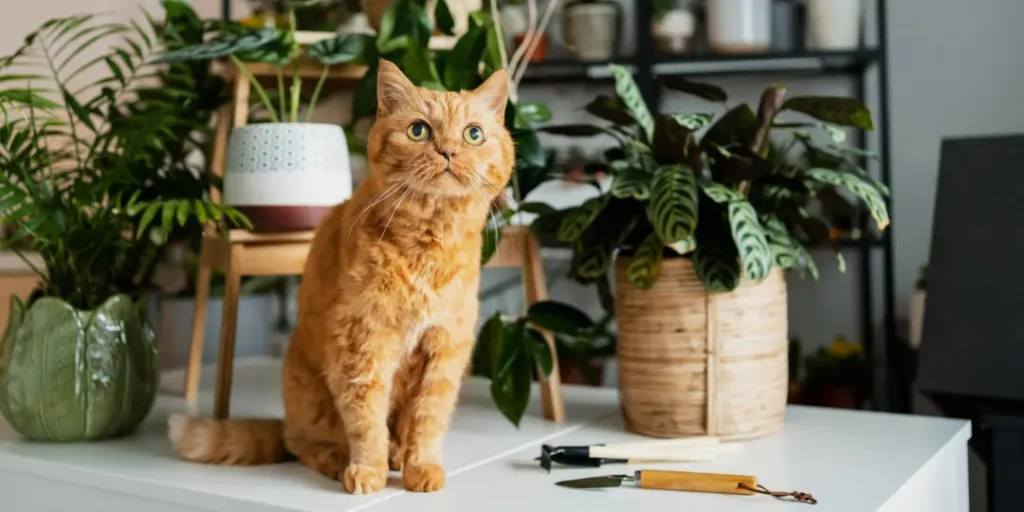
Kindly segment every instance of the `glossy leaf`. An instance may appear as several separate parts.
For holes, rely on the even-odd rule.
[[[815,168],[806,171],[805,175],[810,178],[826,184],[845,188],[859,197],[867,206],[876,222],[878,229],[883,230],[888,226],[890,219],[885,201],[880,191],[873,184],[857,174],[839,172],[834,170]]]
[[[617,97],[610,96],[601,94],[587,104],[584,108],[588,113],[605,120],[609,121],[618,126],[629,126],[634,125],[636,121],[623,104]]]
[[[679,241],[692,235],[697,225],[698,209],[698,189],[695,177],[689,167],[681,165],[669,165],[658,168],[651,185],[651,200],[648,206],[648,217],[661,239],[668,243]]]
[[[557,212],[554,208],[548,204],[536,202],[526,202],[518,205],[518,211],[528,213],[539,215],[547,215]]]
[[[608,202],[608,195],[601,195],[587,200],[581,205],[575,208],[563,219],[558,232],[558,240],[565,242],[569,242],[574,241],[579,238],[583,231],[591,224]]]
[[[612,64],[610,65],[615,81],[616,93],[628,109],[633,117],[643,130],[646,140],[652,140],[654,132],[654,119],[647,106],[640,90],[635,82],[629,69],[620,65]]]
[[[565,209],[541,214],[531,224],[530,228],[531,234],[539,240],[544,241],[557,240],[560,228],[565,218],[572,213],[573,209]]]
[[[659,82],[664,86],[670,89],[699,97],[712,102],[724,103],[728,100],[728,96],[725,90],[720,87],[710,84],[694,82],[688,80],[680,76],[659,77]]]
[[[742,263],[745,276],[754,281],[762,281],[767,277],[772,265],[771,254],[765,235],[764,230],[757,217],[757,212],[747,200],[728,202],[728,214],[732,237],[737,249]]]
[[[628,206],[635,203],[619,199],[613,199],[589,229],[582,235],[575,248],[570,273],[583,282],[588,282],[606,275],[610,267],[616,252],[632,231],[640,216]]]
[[[358,34],[343,34],[336,37],[320,41],[309,46],[306,51],[307,55],[316,59],[323,64],[332,65],[352,62],[358,60],[363,55],[366,42],[365,36]]]
[[[651,174],[644,170],[633,166],[628,166],[616,174],[611,189],[611,194],[616,197],[621,198],[632,198],[642,201],[647,200],[650,196],[650,188]]]
[[[710,148],[712,144],[725,148],[729,147],[734,144],[749,145],[757,128],[757,117],[748,104],[742,104],[730,110],[719,118],[707,131],[701,141],[701,145],[706,149]]]
[[[740,272],[735,247],[731,250],[714,244],[701,242],[694,252],[694,264],[695,272],[707,291],[711,293],[729,292],[735,289],[739,283]]]
[[[627,268],[627,277],[632,284],[640,289],[649,289],[659,277],[664,244],[657,233],[652,232],[641,244],[633,255]]]
[[[545,379],[549,377],[553,370],[553,360],[552,351],[542,334],[533,329],[527,329],[525,342],[535,364]]]
[[[874,129],[871,113],[863,101],[855,98],[845,97],[811,96],[789,98],[782,106],[782,110],[794,111],[804,113],[824,122],[844,126],[848,126],[868,130]]]
[[[448,56],[444,70],[444,84],[453,90],[469,90],[475,88],[479,79],[478,67],[486,48],[486,34],[484,28],[473,28],[460,37]]]
[[[518,112],[523,115],[526,119],[532,123],[541,123],[550,121],[552,118],[552,114],[548,106],[542,102],[520,102],[517,106]]]
[[[167,52],[155,59],[154,63],[174,63],[217,59],[232,54],[236,54],[255,50],[272,42],[277,38],[277,30],[269,29],[262,29],[252,30],[239,34],[223,34],[204,43],[188,46]]]
[[[532,324],[551,332],[571,336],[577,336],[594,327],[594,323],[588,315],[580,310],[570,305],[555,301],[548,300],[534,303],[529,307],[526,318]]]

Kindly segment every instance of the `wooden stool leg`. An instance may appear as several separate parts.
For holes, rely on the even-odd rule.
[[[547,300],[547,292],[539,244],[533,236],[528,234],[523,237],[523,284],[527,305],[537,302]],[[557,423],[564,423],[565,415],[556,347],[553,336],[545,331],[544,336],[552,353],[552,372],[548,378],[541,381],[541,389],[542,407],[545,418],[549,419]]]
[[[199,270],[196,283],[195,306],[193,316],[189,355],[185,377],[185,397],[187,401],[194,401],[198,394],[202,365],[205,326],[211,275],[211,268],[205,264],[208,246],[204,240],[202,245]]]
[[[239,245],[233,245],[230,250],[229,260],[225,274],[225,290],[223,300],[223,309],[221,323],[221,330],[218,360],[214,410],[215,418],[220,419],[225,419],[229,416],[233,370],[235,336],[236,332],[241,278],[241,258],[244,247]]]

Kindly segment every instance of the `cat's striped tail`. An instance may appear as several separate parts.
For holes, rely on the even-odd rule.
[[[283,462],[292,458],[285,447],[283,433],[283,424],[282,420],[258,419],[239,419],[217,420],[191,417],[179,414],[172,414],[168,421],[168,435],[176,450],[183,458],[196,462],[225,465],[259,465]]]

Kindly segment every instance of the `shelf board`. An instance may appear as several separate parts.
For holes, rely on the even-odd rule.
[[[524,77],[524,83],[539,84],[566,82],[606,83],[612,81],[609,63],[616,62],[634,69],[649,63],[654,75],[696,75],[814,72],[819,73],[858,73],[879,60],[880,52],[873,49],[860,49],[852,51],[800,52],[749,54],[704,54],[682,55],[658,55],[648,61],[635,57],[624,57],[611,61],[580,61],[573,59],[551,59],[530,64]]]

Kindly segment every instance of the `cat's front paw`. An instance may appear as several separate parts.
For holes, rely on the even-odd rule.
[[[444,469],[440,465],[434,464],[406,464],[403,471],[403,482],[405,489],[415,492],[433,492],[442,489],[445,485],[446,478]]]
[[[388,472],[386,468],[378,468],[366,465],[356,464],[349,464],[346,468],[343,475],[342,482],[346,491],[352,494],[369,494],[378,492],[383,489],[386,484]]]

